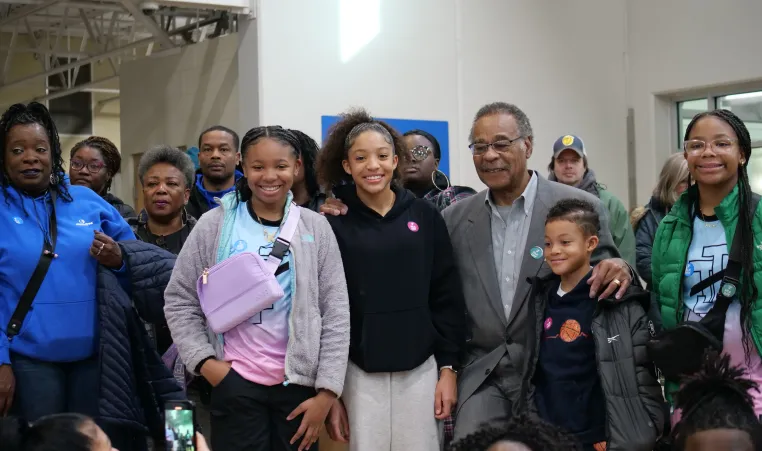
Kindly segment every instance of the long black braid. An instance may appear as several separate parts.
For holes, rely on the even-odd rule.
[[[527,415],[519,415],[503,421],[500,425],[493,425],[471,434],[452,444],[447,450],[452,451],[486,451],[493,445],[501,441],[511,441],[520,443],[534,451],[573,451],[582,450],[579,444],[573,437],[557,427],[546,422],[531,417]]]
[[[308,135],[298,130],[290,129],[289,131],[295,135],[299,141],[298,151],[302,159],[303,166],[302,167],[305,172],[305,182],[310,198],[314,197],[318,192],[320,187],[317,179],[316,162],[319,151],[319,147],[316,141]]]
[[[6,141],[8,133],[14,126],[21,125],[38,124],[46,130],[51,147],[51,183],[50,187],[56,190],[60,198],[67,202],[72,202],[65,180],[66,174],[63,165],[63,159],[59,137],[57,129],[47,108],[43,104],[32,102],[27,105],[21,104],[14,104],[5,111],[0,119],[0,167],[0,187],[3,191],[6,202],[9,206],[9,197],[8,188],[11,182],[5,168],[6,148]]]
[[[740,150],[744,157],[746,163],[738,165],[739,211],[739,230],[741,234],[741,249],[750,250],[755,247],[752,225],[753,215],[751,199],[752,193],[746,167],[750,160],[752,151],[750,134],[743,121],[732,112],[725,108],[697,114],[690,122],[686,129],[685,136],[689,136],[692,129],[699,120],[706,117],[715,117],[724,121],[734,130]],[[752,313],[755,306],[758,292],[754,279],[753,251],[744,251],[742,255],[742,284],[739,296],[741,307],[740,314],[743,332],[743,344],[746,358],[748,362],[754,344],[750,337],[752,322]]]
[[[695,374],[684,378],[682,386],[675,396],[675,407],[682,410],[682,416],[672,433],[674,449],[683,450],[687,439],[691,434],[714,429],[734,429],[746,431],[755,443],[755,449],[762,444],[760,440],[760,424],[755,412],[750,390],[758,390],[757,384],[744,377],[744,369],[730,365],[730,357],[726,354],[720,355],[715,351],[711,351],[706,354],[704,363],[701,370]]]
[[[251,147],[263,138],[269,138],[292,148],[294,154],[298,159],[300,142],[296,135],[292,132],[280,126],[260,126],[249,130],[244,136],[241,142],[241,153],[242,161],[245,161],[246,155]],[[248,202],[251,198],[253,194],[248,184],[246,177],[242,177],[236,182],[235,189],[238,201]]]
[[[121,156],[119,151],[114,143],[106,138],[95,136],[90,137],[77,143],[70,151],[70,158],[73,159],[78,151],[85,147],[96,149],[100,152],[106,166],[108,173],[108,178],[104,187],[104,193],[98,194],[104,194],[110,191],[114,176],[120,172],[121,162]]]

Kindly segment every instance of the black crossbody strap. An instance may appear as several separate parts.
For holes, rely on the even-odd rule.
[[[51,263],[55,256],[54,252],[56,244],[57,232],[57,227],[55,210],[56,192],[54,188],[50,188],[50,195],[52,206],[51,213],[49,217],[49,232],[50,242],[43,236],[43,249],[40,258],[36,267],[20,298],[17,306],[10,320],[6,329],[6,334],[10,342],[20,331],[25,318],[28,313],[45,277]]]
[[[719,273],[722,274],[719,292],[716,297],[715,305],[705,317],[705,321],[708,315],[711,318],[718,315],[724,316],[734,296],[740,287],[740,280],[742,265],[741,263],[743,250],[741,245],[740,220],[739,220],[736,227],[732,243],[730,247],[728,261],[725,269]],[[752,216],[754,215],[760,202],[761,198],[758,194],[752,192],[751,207]],[[690,290],[692,295],[703,290],[699,285],[707,285],[700,282]],[[717,276],[710,278],[716,282]]]

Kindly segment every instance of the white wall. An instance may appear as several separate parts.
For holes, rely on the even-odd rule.
[[[629,0],[628,5],[630,101],[635,110],[635,135],[637,154],[638,201],[645,202],[657,180],[661,166],[668,155],[677,148],[677,122],[674,102],[679,99],[701,97],[710,89],[729,92],[747,90],[762,89],[762,25],[762,2],[758,0]]]
[[[116,193],[126,202],[133,202],[134,159],[132,155],[144,152],[156,144],[183,145],[191,146],[197,144],[198,135],[203,129],[213,125],[222,124],[235,129],[238,125],[238,71],[237,62],[238,36],[232,35],[206,41],[185,48],[172,55],[153,58],[147,58],[123,63],[120,76],[121,119],[121,149],[124,161],[122,168],[123,189]]]
[[[625,31],[625,0],[579,0],[571,1],[533,0],[462,0],[461,5],[463,39],[461,57],[462,103],[460,110],[459,143],[465,148],[468,133],[474,114],[482,104],[498,100],[514,103],[524,110],[531,120],[535,135],[535,149],[529,165],[546,176],[554,141],[563,134],[579,135],[585,143],[590,163],[598,178],[626,203],[627,195],[626,138],[626,103],[624,75]],[[473,165],[468,152],[461,152],[461,165]]]
[[[528,113],[536,133],[536,151],[529,164],[545,173],[554,139],[571,132],[582,136],[589,149],[592,166],[615,193],[626,199],[626,155],[624,67],[625,35],[625,0],[584,0],[569,2],[526,0],[380,0],[380,33],[352,59],[342,64],[340,49],[340,5],[350,0],[325,0],[318,2],[298,0],[264,0],[257,14],[259,32],[260,116],[262,124],[280,124],[300,129],[320,139],[320,115],[341,113],[351,106],[364,106],[375,116],[449,121],[452,181],[481,188],[467,145],[467,137],[474,113],[485,103],[499,100],[515,103]]]

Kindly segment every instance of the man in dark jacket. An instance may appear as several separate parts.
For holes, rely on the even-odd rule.
[[[235,189],[235,182],[244,175],[236,168],[240,161],[239,138],[234,131],[218,124],[202,132],[199,138],[199,152],[198,156],[200,168],[197,172],[195,184],[191,190],[190,198],[186,208],[189,214],[198,219],[207,211],[217,206],[213,198],[221,198],[226,194]]]
[[[137,241],[124,241],[119,243],[130,285],[124,287],[113,271],[101,266],[97,276],[97,292],[99,316],[99,335],[98,358],[101,382],[97,388],[98,414],[96,420],[109,436],[114,447],[123,451],[141,451],[147,449],[146,435],[158,442],[164,441],[163,406],[165,401],[185,399],[183,391],[154,348],[141,319],[152,324],[163,322],[164,291],[171,275],[175,259],[174,255],[150,244]]]

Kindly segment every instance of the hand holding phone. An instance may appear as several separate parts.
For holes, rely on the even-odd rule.
[[[195,406],[192,401],[168,401],[165,405],[165,427],[166,451],[201,451],[201,448],[196,446],[196,431]]]

